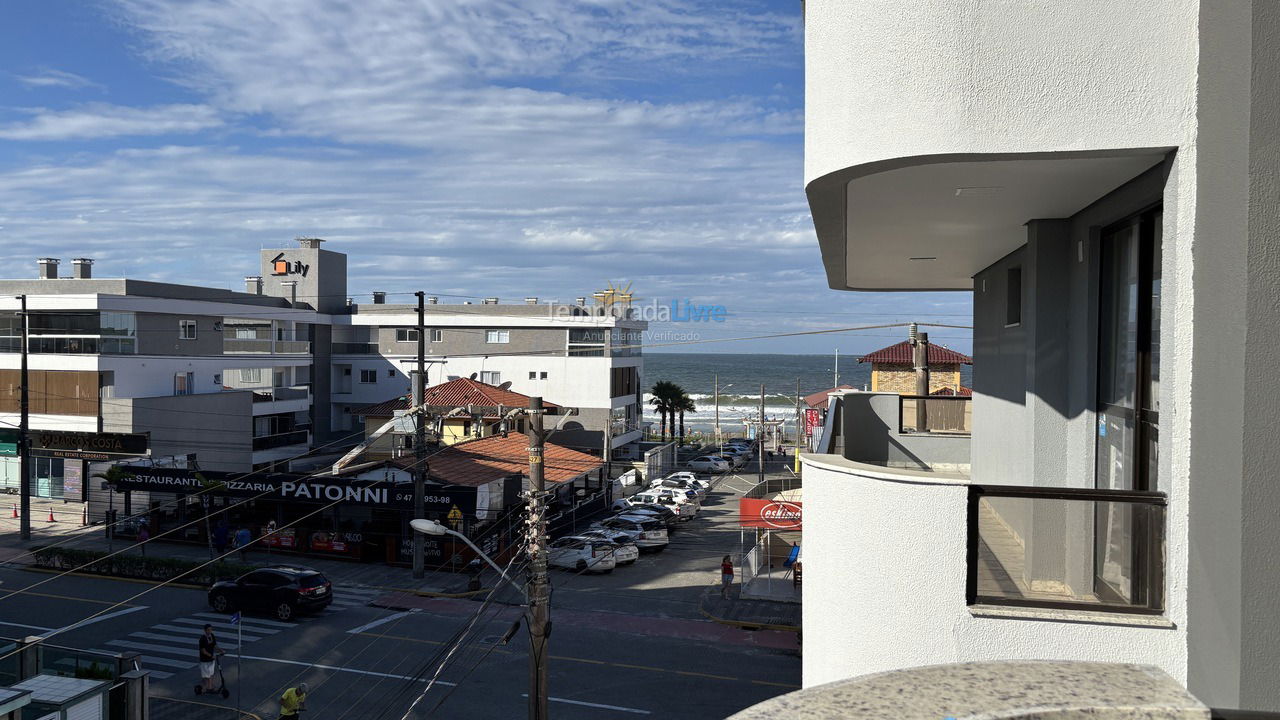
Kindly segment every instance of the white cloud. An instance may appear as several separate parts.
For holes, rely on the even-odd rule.
[[[32,116],[30,120],[0,126],[0,139],[22,141],[42,141],[192,133],[219,126],[222,122],[217,113],[208,106],[183,104],[141,108],[102,104],[89,104],[70,110],[29,109],[24,111]]]
[[[106,89],[101,85],[77,74],[51,68],[44,68],[27,75],[15,75],[16,79],[24,85],[35,88],[56,87],[75,89],[89,88]]]

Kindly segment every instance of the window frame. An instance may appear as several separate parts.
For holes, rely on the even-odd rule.
[[[378,378],[378,374],[376,369],[372,369],[360,368],[359,384],[377,384]],[[366,376],[372,378],[371,380],[366,380]]]
[[[180,319],[179,322],[178,339],[183,340],[196,340],[198,335],[198,323],[196,320]],[[188,327],[190,330],[190,335],[187,334]]]
[[[486,344],[510,344],[510,329],[486,329]],[[492,339],[496,337],[500,339]]]
[[[429,330],[429,341],[434,343],[435,342],[443,342],[443,333],[442,329],[438,328],[434,328]]]
[[[407,343],[412,342],[417,342],[417,328],[395,328],[395,341],[398,343],[403,342]]]

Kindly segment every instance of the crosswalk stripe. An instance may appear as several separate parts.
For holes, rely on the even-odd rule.
[[[290,628],[293,624],[263,618],[251,617],[242,615],[242,622],[246,627],[257,624],[269,627]],[[191,613],[193,617],[206,618],[212,620],[220,620],[225,621],[229,619],[229,615],[206,612]]]
[[[203,634],[203,627],[181,627],[163,624],[158,624],[150,627],[149,630],[159,630],[176,633],[181,633],[195,637]],[[259,635],[243,634],[239,637],[246,641],[256,641],[262,639]]]
[[[183,643],[182,647],[190,648],[192,642],[191,638],[181,637],[176,638],[170,635],[164,635],[147,632],[135,632],[129,634],[129,638],[136,638],[144,640],[156,640],[168,642],[179,642]],[[238,649],[239,645],[233,642],[229,643],[219,642],[219,647],[225,650],[231,650]]]
[[[179,647],[132,641],[118,640],[111,640],[106,642],[107,645],[116,646],[139,650],[144,650],[185,656],[189,657],[196,654],[195,649],[191,647]]]
[[[208,624],[216,628],[222,628],[230,630],[236,630],[237,625],[227,622],[219,622],[210,620],[193,618],[176,618],[171,622],[202,626]],[[277,634],[279,630],[262,627],[253,627],[252,632],[262,634]],[[246,623],[245,628],[251,627]],[[293,627],[293,625],[288,625],[288,627]]]

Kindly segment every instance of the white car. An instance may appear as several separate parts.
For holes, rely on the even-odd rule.
[[[592,540],[601,540],[611,543],[615,561],[619,565],[627,565],[632,564],[639,558],[639,549],[626,533],[600,530],[587,530],[576,536]]]
[[[682,502],[669,494],[651,493],[647,492],[638,494],[627,500],[629,505],[641,508],[656,505],[666,508],[675,514],[678,521],[688,521],[697,516],[700,507],[698,503],[686,501]]]
[[[638,502],[655,502],[659,499],[665,499],[680,504],[700,504],[701,498],[695,491],[683,488],[661,487],[652,487],[632,497]]]
[[[681,489],[693,492],[700,498],[704,497],[707,493],[707,488],[703,485],[696,481],[692,481],[686,478],[675,478],[669,477],[664,479],[656,480],[651,484],[650,489]]]
[[[652,551],[656,552],[665,549],[668,543],[667,530],[663,521],[649,515],[639,515],[623,514],[593,524],[591,528],[595,530],[614,531],[627,534],[641,551]]]
[[[709,491],[713,489],[714,485],[710,479],[704,479],[699,477],[696,473],[688,471],[680,471],[669,474],[665,479],[687,479]]]
[[[687,466],[694,470],[699,470],[705,472],[727,472],[731,467],[728,461],[718,457],[708,456],[701,456],[687,462]]]
[[[571,536],[558,539],[550,543],[547,561],[549,566],[581,571],[587,570],[608,573],[614,569],[617,563],[612,542],[606,539]]]
[[[723,454],[714,454],[709,457],[717,457],[728,463],[730,467],[735,469],[744,466],[747,461],[746,457],[727,452]]]

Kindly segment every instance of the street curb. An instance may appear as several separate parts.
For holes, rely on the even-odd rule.
[[[140,578],[131,578],[111,575],[59,570],[48,568],[40,568],[28,565],[19,567],[18,569],[38,573],[63,575],[90,578],[104,579],[128,582],[139,584],[158,585],[162,584],[169,587],[177,587],[187,589],[207,590],[208,586],[179,582],[170,582]]]
[[[773,630],[798,633],[802,631],[802,627],[796,626],[766,623],[733,620],[726,618],[721,618],[712,614],[705,609],[702,602],[717,586],[712,584],[699,600],[699,612],[708,619],[719,624],[746,630]]]

